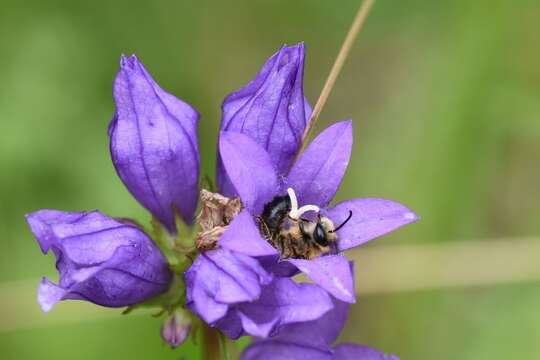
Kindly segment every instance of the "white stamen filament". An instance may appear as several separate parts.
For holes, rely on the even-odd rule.
[[[318,213],[320,212],[320,208],[318,206],[314,205],[305,205],[298,209],[298,218],[300,218],[300,216],[309,211],[313,211]]]
[[[291,204],[291,213],[299,211],[298,210],[298,204],[295,192],[294,191],[292,188],[288,188],[287,191],[290,198]]]
[[[289,216],[291,219],[298,220],[305,213],[309,211],[313,211],[318,213],[320,210],[319,206],[313,205],[305,205],[299,208],[298,207],[298,203],[296,195],[293,189],[288,187],[287,191],[291,201],[291,211],[289,212]]]

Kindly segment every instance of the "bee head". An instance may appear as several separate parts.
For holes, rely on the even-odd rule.
[[[321,251],[326,252],[330,251],[329,245],[337,240],[337,237],[334,231],[334,226],[332,221],[328,218],[319,214],[316,221],[312,221],[305,219],[301,219],[300,224],[300,229],[302,233],[305,237],[310,239],[319,247]]]
[[[328,246],[327,232],[325,230],[321,222],[317,222],[315,229],[313,233],[313,238],[317,244],[324,247]]]

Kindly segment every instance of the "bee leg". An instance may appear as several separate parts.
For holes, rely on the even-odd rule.
[[[271,243],[273,247],[277,249],[280,253],[283,251],[283,244],[281,240],[279,235],[276,235],[271,238]]]
[[[271,238],[270,233],[270,231],[266,223],[264,222],[260,216],[256,216],[255,218],[258,224],[261,231],[267,239]]]
[[[288,258],[292,257],[292,255],[290,251],[290,244],[289,237],[287,236],[280,236],[281,243],[282,245],[280,251],[283,258]]]
[[[310,246],[308,245],[310,244],[305,241],[305,238],[301,238],[295,242],[295,247],[296,257],[299,258],[303,258],[303,259],[307,258]]]

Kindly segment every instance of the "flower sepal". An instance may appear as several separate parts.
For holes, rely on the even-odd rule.
[[[168,291],[141,303],[130,306],[124,310],[123,314],[127,314],[136,309],[140,309],[157,308],[162,310],[157,313],[158,316],[166,312],[171,313],[185,306],[185,289],[184,272],[192,265],[195,255],[194,237],[195,231],[194,227],[187,224],[176,209],[174,209],[175,217],[175,224],[178,231],[176,235],[171,235],[157,218],[153,217],[151,222],[152,228],[151,234],[154,241],[166,257],[168,261],[169,267],[174,276]]]
[[[185,222],[180,213],[174,206],[173,208],[175,219],[175,224],[178,231],[176,235],[172,240],[172,249],[175,253],[184,255],[194,253],[196,249],[194,240],[196,232],[196,226]],[[165,230],[164,233],[165,235],[171,237]]]
[[[167,258],[167,259],[172,271],[179,275],[180,275],[190,266],[195,255],[195,243],[194,241],[195,227],[187,224],[182,218],[179,213],[175,209],[175,225],[178,230],[177,235],[171,235],[156,217],[153,217],[151,221],[152,228],[151,233],[154,241]]]

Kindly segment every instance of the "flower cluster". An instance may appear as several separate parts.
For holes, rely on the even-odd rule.
[[[330,205],[345,173],[352,151],[353,134],[351,121],[338,122],[323,131],[294,162],[312,111],[303,93],[304,45],[283,47],[266,62],[254,80],[225,98],[218,147],[216,180],[220,190],[199,189],[198,114],[191,106],[163,90],[135,56],[121,58],[120,70],[114,82],[115,113],[109,127],[111,157],[119,177],[136,200],[152,214],[158,225],[153,233],[145,230],[133,221],[108,217],[97,211],[79,213],[42,210],[27,215],[28,222],[44,253],[51,248],[56,256],[60,280],[58,286],[44,278],[37,294],[42,310],[47,311],[60,300],[79,299],[110,307],[130,306],[145,302],[158,303],[168,314],[161,332],[164,339],[173,347],[179,346],[188,336],[192,320],[187,310],[232,339],[249,334],[257,339],[243,352],[242,359],[257,359],[263,352],[268,359],[291,359],[311,356],[317,359],[396,359],[360,345],[332,345],[345,322],[348,304],[356,302],[352,267],[343,252],[416,220],[417,216],[401,204],[385,199],[361,198]],[[303,272],[312,282],[300,284],[292,277]],[[302,246],[287,254],[284,248],[298,244],[314,251],[303,253]],[[269,215],[281,214],[274,224],[265,223]],[[194,222],[200,192],[201,211]],[[278,211],[271,206],[280,201],[283,208]],[[270,239],[262,227],[274,235]]]

